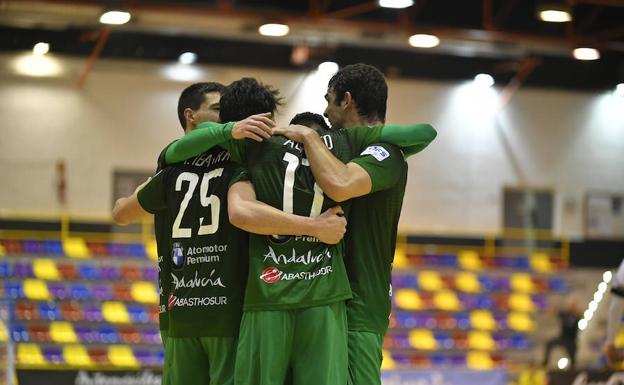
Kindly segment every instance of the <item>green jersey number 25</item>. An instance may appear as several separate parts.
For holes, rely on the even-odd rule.
[[[216,233],[219,225],[220,201],[219,197],[215,195],[208,195],[209,184],[210,180],[221,176],[223,172],[224,168],[219,168],[203,174],[200,189],[200,202],[203,207],[211,207],[211,217],[207,223],[204,224],[206,217],[199,217],[199,227],[197,235],[207,235]],[[176,191],[182,191],[184,182],[188,182],[188,188],[180,205],[172,230],[172,238],[192,238],[192,228],[182,228],[181,225],[185,212],[199,182],[199,175],[189,172],[183,172],[177,177],[175,188]]]

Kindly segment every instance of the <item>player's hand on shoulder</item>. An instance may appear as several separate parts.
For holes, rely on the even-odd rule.
[[[328,244],[336,244],[343,238],[346,231],[347,220],[344,217],[344,212],[340,206],[336,206],[327,210],[315,219],[317,223],[317,232],[316,237],[322,242]]]
[[[270,118],[271,114],[269,113],[263,113],[261,114],[253,115],[235,123],[232,129],[232,137],[235,139],[241,139],[248,138],[260,142],[268,138],[272,135],[272,131],[275,126],[275,122]]]
[[[310,135],[318,135],[315,130],[309,127],[301,125],[291,125],[284,127],[277,127],[273,129],[273,135],[280,135],[284,136],[293,141],[301,143],[305,142],[306,137]]]

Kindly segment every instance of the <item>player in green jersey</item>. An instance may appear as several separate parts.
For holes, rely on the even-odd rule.
[[[303,144],[316,180],[327,195],[336,201],[342,201],[356,197],[352,202],[349,218],[350,225],[345,240],[347,257],[345,261],[354,298],[347,303],[349,334],[349,384],[366,385],[377,385],[381,383],[380,376],[383,338],[387,330],[391,303],[391,269],[396,241],[397,227],[407,180],[407,164],[401,151],[393,145],[378,143],[366,148],[359,157],[345,164],[323,146],[318,134],[311,129],[274,130]],[[380,125],[385,121],[387,87],[382,74],[372,66],[358,64],[342,68],[330,81],[326,97],[328,102],[326,114],[335,129],[360,125]],[[408,152],[412,154],[424,149],[425,145],[412,147]]]
[[[288,366],[292,366],[295,383],[346,383],[346,336],[343,300],[350,295],[343,264],[341,247],[328,247],[305,237],[294,237],[283,243],[252,235],[250,251],[251,264],[237,362],[237,383],[281,383]],[[314,184],[299,145],[283,138],[272,138],[259,145],[247,142],[229,147],[233,156],[247,165],[259,199],[288,211],[313,214],[330,202]],[[353,149],[360,151],[381,138],[386,131],[387,138],[408,145],[431,141],[433,129],[427,125],[397,128],[365,127],[325,135],[326,144],[345,161],[354,157]],[[258,112],[244,109],[270,97],[270,93],[259,95],[250,92],[254,85],[253,81],[244,79],[227,87],[222,100],[221,120],[235,120],[234,116],[225,118],[227,100],[232,101],[231,112]],[[315,359],[315,369],[308,368],[309,359]],[[225,97],[231,89],[232,98]]]
[[[230,161],[227,152],[218,148],[214,148],[189,161],[163,169],[134,195],[118,202],[114,214],[117,220],[124,223],[146,211],[161,214],[170,224],[171,241],[163,263],[171,272],[171,288],[168,295],[169,325],[170,336],[166,352],[170,363],[167,372],[171,372],[171,384],[202,384],[207,383],[226,384],[232,382],[235,344],[242,304],[242,290],[245,274],[247,244],[242,233],[230,225],[221,207],[222,198],[227,205],[226,193],[229,182],[236,168]],[[249,208],[263,212],[271,222],[280,224],[268,230],[278,232],[316,236],[328,242],[337,242],[336,234],[344,234],[345,220],[330,212],[313,219],[289,215],[261,203]],[[253,126],[253,117],[236,124],[240,127]],[[247,132],[254,132],[253,127],[247,127]]]

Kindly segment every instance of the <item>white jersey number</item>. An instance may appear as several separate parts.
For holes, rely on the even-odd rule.
[[[211,179],[222,176],[224,168],[219,168],[204,174],[201,182],[200,191],[200,202],[203,207],[211,207],[211,214],[210,223],[204,224],[205,217],[199,217],[199,224],[198,235],[207,235],[216,233],[219,225],[220,201],[219,197],[215,195],[208,195],[209,183]],[[183,172],[178,176],[175,187],[176,191],[182,191],[183,186],[183,182],[188,182],[188,188],[180,205],[172,230],[172,238],[192,238],[192,228],[182,228],[181,223],[189,203],[194,193],[199,181],[199,175],[188,172]]]

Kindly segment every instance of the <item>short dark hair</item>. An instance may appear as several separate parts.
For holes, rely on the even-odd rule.
[[[222,122],[238,121],[246,118],[252,115],[268,112],[275,112],[278,106],[282,103],[279,95],[279,91],[259,82],[254,78],[245,77],[232,83],[226,87],[222,94],[220,104],[220,118]]]
[[[322,115],[310,112],[304,112],[296,115],[291,119],[290,124],[296,125],[301,125],[309,127],[316,125],[322,130],[328,130],[330,129],[325,119]]]
[[[199,83],[195,83],[184,89],[180,95],[178,103],[178,118],[183,129],[186,129],[186,122],[184,114],[184,109],[189,108],[195,111],[195,110],[199,109],[200,105],[204,102],[205,94],[215,92],[223,93],[225,86],[216,82],[201,82]]]
[[[345,92],[349,91],[357,106],[358,113],[366,118],[379,120],[385,123],[386,107],[388,90],[384,76],[378,69],[373,66],[362,63],[358,63],[343,67],[329,81],[328,88],[333,90],[336,96],[335,102],[338,103],[342,102]]]

